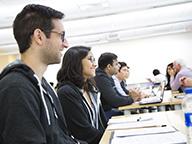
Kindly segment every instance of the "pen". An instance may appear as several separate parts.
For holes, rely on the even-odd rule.
[[[139,127],[127,128],[128,129],[133,129],[142,128],[146,128],[159,127],[166,127],[168,125],[163,125],[165,124],[161,125],[155,125],[143,126]]]
[[[109,131],[113,130],[111,131],[116,130],[123,130],[136,129],[147,128],[160,127],[165,127],[168,125],[163,124],[161,125],[150,125],[146,126],[134,127],[129,127],[131,128],[127,127],[121,128],[123,127],[119,128],[115,128],[113,129],[114,128],[109,129]]]
[[[153,118],[144,118],[140,117],[135,121],[139,122],[142,121],[146,121],[153,120]]]

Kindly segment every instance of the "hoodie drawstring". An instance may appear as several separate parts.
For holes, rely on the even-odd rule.
[[[43,95],[43,90],[40,79],[38,77],[35,73],[34,76],[36,79],[37,79],[40,90],[40,92],[43,103],[45,109],[48,122],[48,125],[51,125],[50,117],[48,108],[46,103],[44,93]]]

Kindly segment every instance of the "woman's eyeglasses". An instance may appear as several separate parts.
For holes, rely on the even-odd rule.
[[[93,63],[95,63],[95,58],[91,56],[91,57],[88,58],[88,60],[89,60]]]

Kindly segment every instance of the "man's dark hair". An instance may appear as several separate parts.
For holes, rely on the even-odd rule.
[[[103,70],[107,67],[108,64],[112,65],[113,64],[113,60],[117,60],[118,57],[116,57],[118,56],[112,53],[107,52],[107,53],[100,54],[102,55],[99,57],[98,63],[98,67]]]
[[[30,5],[26,5],[23,9],[16,17],[13,24],[13,30],[14,36],[18,44],[20,53],[22,53],[26,51],[30,46],[31,42],[31,36],[33,33],[35,29],[41,29],[45,34],[48,39],[50,37],[50,33],[54,26],[52,22],[52,19],[61,19],[65,16],[64,15],[63,13],[46,6],[33,4],[28,4]]]
[[[63,58],[62,65],[60,69],[57,74],[57,79],[58,83],[62,83],[68,81],[72,82],[74,84],[80,88],[82,88],[85,82],[84,81],[83,72],[82,59],[84,59],[88,54],[91,49],[90,47],[80,46],[75,46],[73,47],[72,47],[66,51],[64,56]]]
[[[158,69],[154,69],[153,72],[154,77],[155,76],[161,73],[160,72]]]
[[[118,62],[120,66],[119,69],[119,73],[120,71],[123,67],[127,67],[129,70],[129,66],[126,66],[128,65],[124,62]]]

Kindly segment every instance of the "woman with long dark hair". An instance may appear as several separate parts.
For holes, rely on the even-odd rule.
[[[174,72],[173,63],[169,63],[167,66],[166,71],[167,83],[166,87],[165,85],[166,90],[171,90],[170,81],[171,73]]]
[[[62,65],[57,75],[58,85],[57,90],[61,103],[68,127],[71,133],[78,139],[86,141],[90,144],[98,144],[106,127],[106,120],[100,101],[100,95],[92,78],[95,74],[95,60],[91,51],[91,47],[79,46],[69,48],[66,52],[63,59]]]

